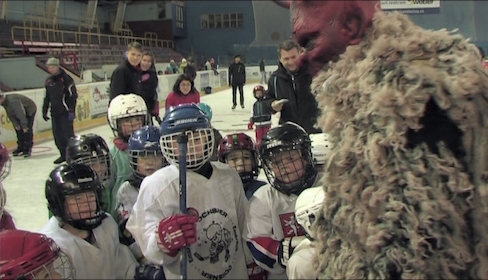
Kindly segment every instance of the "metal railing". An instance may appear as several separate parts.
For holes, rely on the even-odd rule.
[[[105,44],[110,45],[127,45],[133,41],[139,41],[143,46],[150,47],[168,48],[173,49],[174,45],[173,41],[169,40],[163,40],[151,38],[147,38],[130,36],[106,34],[84,31],[71,31],[31,26],[13,26],[11,29],[11,37],[12,41],[23,41],[36,42],[34,41],[53,43],[97,44],[101,45]]]

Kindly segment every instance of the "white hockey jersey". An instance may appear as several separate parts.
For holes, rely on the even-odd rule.
[[[269,272],[268,279],[287,279],[286,271],[277,261],[277,252],[283,238],[304,235],[305,231],[298,223],[295,217],[294,210],[297,196],[292,194],[288,196],[280,192],[268,184],[258,189],[250,199],[249,214],[247,224],[247,241],[252,254],[257,264]]]
[[[138,189],[131,184],[130,181],[125,181],[120,187],[117,192],[116,198],[118,217],[119,222],[128,219],[131,213],[139,192]],[[131,251],[136,259],[142,264],[147,264],[142,252],[142,251],[137,243],[138,242],[134,242],[128,246]]]
[[[245,223],[247,207],[247,200],[245,196],[240,178],[236,172],[227,165],[219,162],[211,162],[213,169],[210,179],[191,171],[187,171],[187,206],[196,209],[199,214],[199,220],[197,224],[197,242],[189,246],[188,257],[188,279],[248,279],[244,250],[245,246],[242,233],[245,229]],[[175,279],[180,277],[180,260],[179,255],[173,258],[160,251],[156,242],[156,228],[163,219],[179,213],[179,172],[176,166],[170,165],[159,170],[144,179],[141,186],[138,197],[126,226],[142,250],[144,255],[150,262],[164,267],[165,276],[169,279]]]
[[[59,222],[56,217],[51,217],[47,224],[42,228],[40,232],[53,239],[63,252],[66,253],[75,269],[75,275],[76,279],[134,279],[135,271],[138,264],[128,247],[119,243],[118,228],[116,222],[108,213],[101,225],[93,230],[93,234],[96,240],[98,247],[94,246],[83,239],[72,234],[59,227]]]
[[[287,275],[289,279],[317,279],[318,274],[313,265],[313,260],[315,253],[316,248],[311,240],[307,238],[300,242],[296,248],[294,249],[293,253],[289,259],[288,264],[286,269]]]

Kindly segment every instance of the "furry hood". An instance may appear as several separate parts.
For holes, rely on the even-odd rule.
[[[445,30],[436,31],[420,29],[403,14],[377,12],[371,27],[359,45],[349,46],[340,59],[318,75],[311,84],[323,113],[318,122],[323,131],[330,134],[334,148],[327,160],[327,172],[322,180],[326,194],[321,221],[316,229],[321,250],[316,263],[323,278],[405,278],[488,278],[488,204],[488,77],[475,46],[461,36]],[[431,135],[437,140],[413,142],[413,136],[429,124],[431,107],[442,117],[430,124],[434,129],[451,123],[460,139],[458,147],[450,148],[446,143],[451,135]]]

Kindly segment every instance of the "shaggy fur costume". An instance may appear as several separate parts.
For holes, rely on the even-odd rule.
[[[345,278],[436,279],[450,279],[465,278],[488,279],[488,76],[483,67],[476,47],[459,35],[443,30],[439,31],[425,30],[417,26],[402,14],[377,12],[372,27],[359,45],[349,46],[340,59],[318,75],[312,84],[323,112],[319,122],[320,127],[330,135],[335,148],[328,159],[328,171],[323,179],[326,195],[322,215],[316,228],[320,250],[316,259],[316,264],[322,278],[331,279]]]

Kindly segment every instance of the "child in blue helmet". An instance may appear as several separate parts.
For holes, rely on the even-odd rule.
[[[127,223],[127,227],[140,247],[145,257],[152,263],[164,266],[164,273],[168,279],[180,278],[180,265],[178,253],[186,245],[188,279],[248,279],[248,273],[257,274],[263,272],[254,263],[248,249],[243,241],[247,205],[247,201],[239,175],[226,164],[219,162],[210,162],[214,146],[214,137],[213,130],[207,117],[195,104],[183,104],[165,114],[161,126],[162,137],[160,142],[163,155],[170,164],[144,179],[141,185],[138,198]],[[183,134],[188,136],[186,187],[188,209],[187,214],[179,214],[179,155],[177,137]]]
[[[214,132],[215,141],[214,142],[214,150],[213,154],[210,159],[212,161],[217,161],[218,159],[218,145],[222,138],[221,134],[213,125],[212,128]],[[207,103],[201,102],[197,104],[199,108],[203,111],[209,120],[209,122],[211,122],[213,114],[211,107]]]
[[[155,126],[144,126],[138,130],[134,131],[128,141],[128,151],[130,159],[130,166],[133,172],[129,179],[121,185],[116,195],[118,217],[117,218],[121,234],[120,239],[121,243],[129,246],[136,259],[141,263],[145,263],[145,260],[139,247],[130,234],[125,228],[126,224],[138,195],[140,186],[142,181],[145,177],[150,175],[164,166],[165,161],[161,152],[159,141],[161,136],[159,128]]]

